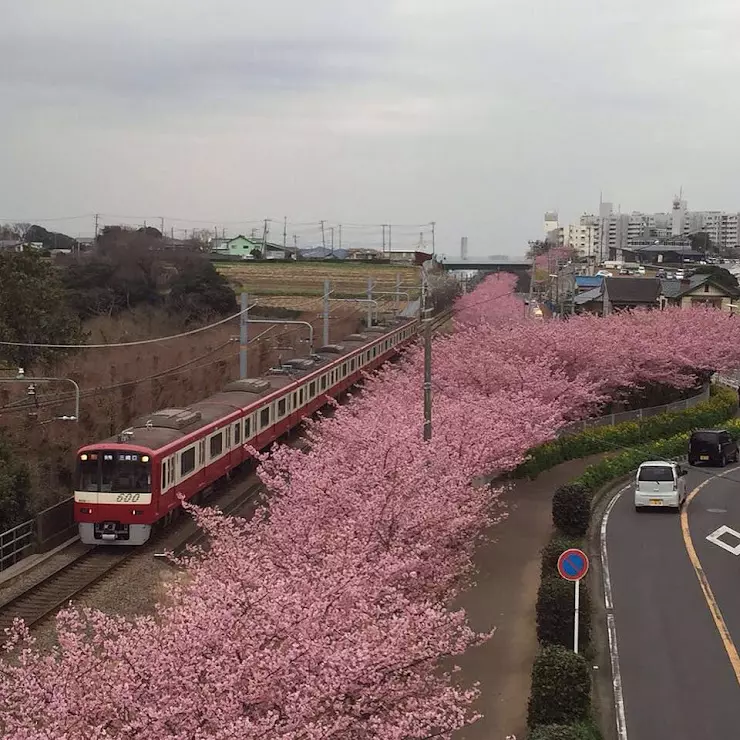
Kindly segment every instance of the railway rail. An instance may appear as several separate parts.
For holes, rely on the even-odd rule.
[[[0,632],[11,626],[15,618],[23,619],[29,627],[39,622],[65,604],[72,598],[88,588],[110,573],[136,552],[130,548],[117,548],[101,546],[90,546],[82,555],[51,574],[38,583],[4,604],[0,605]]]
[[[34,626],[108,575],[135,554],[143,554],[138,548],[118,547],[101,545],[97,546],[89,545],[76,559],[66,564],[20,594],[0,605],[0,634],[17,619],[23,619],[28,627]],[[264,484],[257,483],[246,486],[245,490],[219,507],[224,514],[234,515],[248,505],[256,505],[258,498],[265,490]],[[207,548],[208,534],[199,529],[192,530],[170,550],[176,558],[184,555],[190,546]],[[453,316],[453,309],[448,309],[431,318],[431,329],[436,332]],[[156,553],[160,557],[166,553]],[[300,444],[300,439],[293,442]]]

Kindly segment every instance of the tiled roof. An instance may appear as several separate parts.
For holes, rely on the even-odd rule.
[[[574,303],[578,305],[582,305],[591,301],[598,300],[602,297],[602,286],[593,289],[582,293],[574,297]]]
[[[622,304],[645,304],[656,303],[661,291],[660,281],[654,278],[608,277],[604,281],[610,302]]]

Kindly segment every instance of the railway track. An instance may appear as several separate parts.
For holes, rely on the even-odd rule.
[[[55,571],[33,586],[0,606],[0,643],[4,628],[10,627],[16,618],[23,619],[28,627],[35,625],[106,576],[133,555],[141,552],[141,548],[89,546],[79,557]],[[247,487],[243,492],[219,507],[224,514],[233,515],[249,504],[255,504],[264,487],[260,482]],[[199,528],[185,536],[171,551],[177,558],[186,552],[187,546],[207,546],[208,535]],[[449,309],[432,318],[431,327],[434,332],[445,324],[454,313]]]
[[[0,632],[11,625],[15,618],[23,619],[29,627],[39,622],[101,579],[134,554],[136,548],[117,548],[101,546],[92,546],[79,557],[48,576],[38,583],[4,604],[0,605]]]

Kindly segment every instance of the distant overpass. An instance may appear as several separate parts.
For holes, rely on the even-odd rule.
[[[519,271],[531,269],[531,262],[519,261],[484,261],[462,260],[444,260],[441,264],[444,270],[463,270],[488,272],[511,271]]]

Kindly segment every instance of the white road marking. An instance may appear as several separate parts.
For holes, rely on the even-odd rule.
[[[624,492],[631,488],[631,482],[619,490],[607,507],[604,514],[601,525],[601,544],[600,542],[605,606],[607,613],[607,623],[615,708],[616,712],[616,723],[619,740],[627,740],[627,733],[626,718],[619,661],[616,626],[614,616],[612,612],[613,608],[612,589],[608,562],[607,541],[607,527],[609,516],[613,507]]]
[[[740,555],[740,533],[733,529],[725,525],[723,525],[706,537],[708,541],[714,544],[736,556]],[[733,546],[719,539],[725,535],[731,535],[737,539],[737,545]]]

